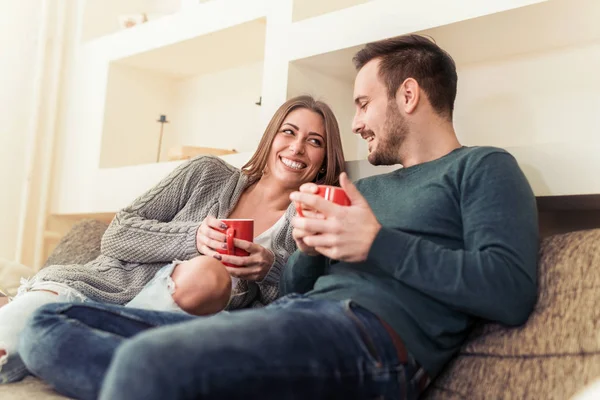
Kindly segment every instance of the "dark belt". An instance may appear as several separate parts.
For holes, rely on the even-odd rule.
[[[378,318],[382,325],[389,335],[396,350],[399,361],[403,364],[408,364],[408,352],[406,348],[402,339],[390,325],[382,319],[378,317]],[[422,392],[428,384],[430,380],[426,372],[419,363],[415,361],[416,366],[417,364],[418,384],[419,388]]]

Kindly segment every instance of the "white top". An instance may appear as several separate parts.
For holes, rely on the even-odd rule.
[[[254,238],[254,243],[258,244],[267,249],[272,250],[272,243],[275,235],[278,231],[285,220],[285,213],[279,220],[268,229],[262,233],[258,236]]]

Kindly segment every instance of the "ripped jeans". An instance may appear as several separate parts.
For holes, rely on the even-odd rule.
[[[0,384],[18,381],[27,376],[28,372],[17,351],[19,343],[20,333],[31,315],[39,308],[44,305],[57,302],[64,302],[79,303],[89,301],[84,295],[62,283],[50,282],[22,279],[18,293],[12,301],[0,308],[0,349],[7,353],[0,357]],[[46,291],[58,293],[57,295]]]
[[[78,291],[62,283],[41,281],[33,279],[21,279],[21,285],[18,293],[13,300],[0,309],[0,349],[7,353],[0,357],[0,384],[20,381],[29,374],[18,353],[19,341],[23,327],[36,310],[44,305],[52,303],[83,303],[92,301]],[[181,311],[171,296],[175,287],[170,287],[170,276],[173,271],[174,264],[169,264],[158,271],[154,277],[134,299],[127,306],[164,311]],[[59,294],[49,293],[44,290],[48,290]]]
[[[18,294],[13,300],[0,309],[0,349],[5,350],[7,354],[0,356],[0,384],[19,381],[29,374],[17,351],[22,330],[26,323],[36,310],[46,304],[62,302],[73,303],[93,303],[93,301],[74,289],[62,283],[38,281],[33,278],[29,280],[22,279]],[[182,262],[177,260],[172,263],[165,265],[155,275],[133,299],[124,306],[128,307],[147,310],[180,313],[193,317],[179,307],[171,295],[176,291],[175,283],[171,277],[175,267]],[[247,293],[238,293],[231,296],[241,296]],[[59,294],[50,293],[43,290],[51,291]]]
[[[4,350],[7,354],[0,356],[0,384],[19,381],[26,377],[29,373],[17,351],[22,330],[26,323],[36,310],[46,304],[62,302],[73,303],[93,302],[89,298],[72,288],[62,283],[32,280],[22,279],[18,293],[11,302],[0,308],[0,350]],[[160,311],[180,312],[185,313],[175,302],[171,296],[175,289],[174,283],[170,277],[177,262],[166,265],[157,272],[152,280],[148,282],[139,294],[125,306],[130,307]],[[46,291],[58,293],[57,295]]]

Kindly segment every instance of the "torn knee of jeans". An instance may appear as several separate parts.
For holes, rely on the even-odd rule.
[[[176,288],[176,284],[173,279],[172,276],[173,272],[175,268],[176,267],[181,264],[185,262],[180,260],[176,259],[172,261],[173,268],[170,274],[166,275],[166,279],[167,287],[169,294],[173,295],[175,292]]]
[[[177,259],[176,259],[174,261],[173,259],[172,265],[175,266],[179,265],[180,264],[184,263],[185,262]]]
[[[36,281],[35,278],[21,278],[20,281],[20,285],[18,289],[17,296],[23,294],[23,293],[31,291]]]
[[[167,288],[169,292],[169,294],[173,295],[174,294],[176,289],[176,285],[174,281],[171,276],[167,276],[166,279],[167,284]]]
[[[85,302],[87,298],[85,296],[78,292],[71,291],[67,291],[66,294],[66,301],[69,302]]]

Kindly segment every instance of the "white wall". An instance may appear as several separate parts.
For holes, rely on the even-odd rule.
[[[459,137],[465,145],[489,145],[507,148],[518,160],[536,194],[540,196],[599,193],[600,182],[595,175],[600,168],[600,58],[600,43],[585,46],[559,49],[486,64],[467,66],[459,69],[459,88],[456,106],[455,124]]]
[[[570,141],[584,146],[592,142],[600,143],[600,43],[584,47],[560,49],[544,53],[530,54],[513,59],[459,68],[459,87],[455,115],[456,127],[462,141],[470,145],[483,144],[506,147]]]
[[[331,107],[337,118],[339,124],[343,147],[346,160],[355,160],[363,158],[368,153],[365,153],[365,147],[360,137],[352,133],[351,127],[354,114],[353,95],[353,82],[320,73],[319,71],[292,63],[289,67],[288,98],[304,94],[309,94],[317,99],[325,102]]]
[[[31,125],[31,118],[33,111],[34,72],[37,46],[36,39],[41,16],[40,3],[36,0],[22,0],[18,1],[0,0],[0,107],[2,111],[0,115],[0,183],[1,187],[0,206],[0,257],[11,259],[15,258],[19,214],[23,205],[21,197],[26,177],[25,173],[28,130]]]
[[[171,119],[174,108],[173,86],[174,81],[167,76],[136,68],[112,63],[109,72],[100,164],[100,168],[141,164],[156,162],[161,124],[157,122],[161,114],[167,115],[167,120]],[[173,124],[167,123],[164,128],[161,156],[166,154],[165,139],[173,135]]]
[[[263,63],[259,62],[218,72],[180,80],[174,84],[174,94],[173,111],[170,117],[172,134],[165,137],[165,149],[179,145],[233,149],[239,152],[254,151],[259,140],[263,133],[260,129],[260,117],[261,107],[255,104],[261,97]]]

